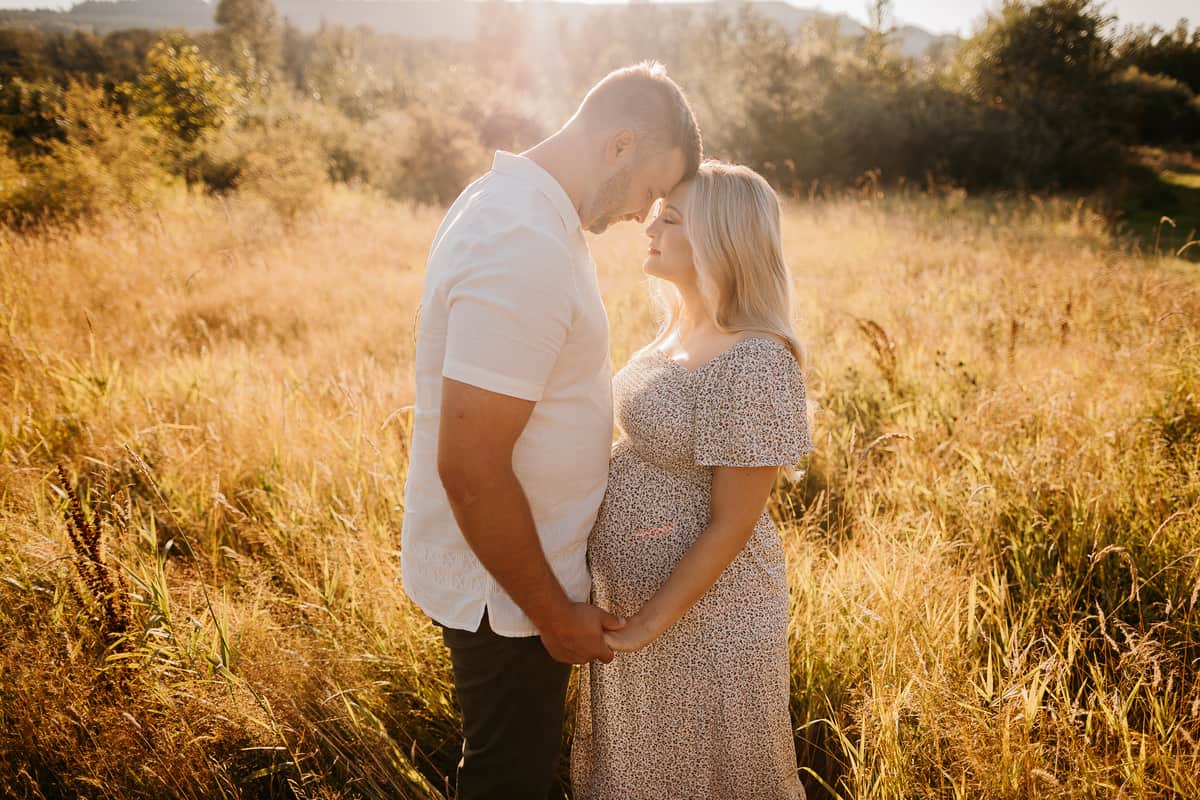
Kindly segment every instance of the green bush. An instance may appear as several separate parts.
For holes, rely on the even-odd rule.
[[[414,107],[406,114],[404,127],[399,131],[392,158],[385,163],[385,173],[378,181],[386,192],[395,197],[430,204],[449,204],[468,183],[488,169],[488,153],[479,141],[475,130],[462,119],[433,108]]]
[[[266,201],[282,218],[289,221],[318,204],[329,181],[329,163],[319,140],[303,115],[303,106],[278,107],[260,106],[248,111],[242,126],[233,130],[208,133],[199,144],[195,168],[198,176],[211,191],[224,192],[236,190]]]
[[[1039,3],[1026,0],[1007,0],[999,14],[989,17],[987,25],[963,48],[957,64],[960,83],[979,106],[994,106],[1010,112],[1018,124],[1010,152],[1021,157],[1012,164],[1016,186],[1041,187],[1092,187],[1115,172],[1123,157],[1118,106],[1112,80],[1117,66],[1112,44],[1104,35],[1111,21],[1092,0],[1049,0]]]
[[[202,57],[197,46],[181,39],[159,41],[149,52],[145,68],[130,90],[135,107],[154,129],[168,139],[189,146],[207,131],[220,129],[231,120],[245,98],[236,80]]]
[[[1132,128],[1130,133],[1134,141],[1148,145],[1189,147],[1200,143],[1200,100],[1187,85],[1167,76],[1147,74],[1135,67],[1128,67],[1116,80],[1124,118]]]
[[[1131,31],[1124,36],[1119,45],[1119,53],[1124,64],[1136,67],[1144,73],[1168,76],[1187,86],[1194,92],[1200,92],[1200,26],[1189,32],[1184,19],[1171,31],[1165,32],[1157,27]]]
[[[239,191],[264,199],[284,219],[290,222],[302,213],[318,206],[328,183],[328,172],[320,147],[296,130],[281,129],[262,134],[256,146],[246,154],[238,183]]]
[[[49,140],[63,140],[65,131],[58,121],[58,111],[64,102],[65,89],[57,84],[46,82],[30,82],[16,78],[0,84],[0,127],[8,135],[11,149],[19,157],[46,152]]]
[[[161,165],[162,155],[152,131],[140,120],[120,114],[102,89],[72,82],[55,111],[62,137],[44,142],[44,152],[29,158],[18,168],[10,158],[4,170],[6,190],[0,204],[6,221],[17,226],[70,221],[112,209],[135,211],[152,206],[160,192],[170,184],[170,178]]]

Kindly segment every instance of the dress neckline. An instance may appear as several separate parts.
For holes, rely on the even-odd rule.
[[[783,347],[780,343],[771,338],[762,336],[753,336],[739,341],[722,351],[714,357],[694,368],[688,368],[678,362],[662,349],[656,349],[652,351],[677,369],[688,374],[696,374],[724,358],[745,344],[755,341],[765,341]]]

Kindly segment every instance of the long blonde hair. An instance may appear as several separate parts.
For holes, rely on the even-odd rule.
[[[792,280],[782,249],[780,207],[777,195],[765,179],[749,167],[710,160],[702,163],[696,175],[687,181],[688,205],[683,227],[691,245],[700,291],[716,328],[727,333],[756,332],[774,335],[784,340],[801,366],[805,364],[804,350],[796,334],[792,318]],[[666,281],[655,281],[655,295],[664,315],[657,335],[646,349],[656,347],[675,331],[680,321],[682,301],[678,291]]]

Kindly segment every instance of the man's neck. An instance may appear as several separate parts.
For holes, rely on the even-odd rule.
[[[566,193],[577,213],[582,217],[584,202],[590,199],[593,180],[586,166],[586,159],[580,158],[581,150],[586,149],[586,143],[582,134],[569,128],[563,128],[528,150],[521,154],[541,167],[556,180]]]

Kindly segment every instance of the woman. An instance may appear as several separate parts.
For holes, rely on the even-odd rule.
[[[779,466],[794,464],[810,450],[799,346],[790,322],[790,277],[781,251],[779,202],[765,180],[747,167],[706,161],[697,176],[674,190],[646,232],[651,240],[644,271],[669,283],[666,320],[656,339],[636,354],[614,379],[614,397],[622,435],[614,447],[607,493],[587,545],[595,603],[628,620],[624,628],[606,636],[617,655],[610,664],[588,664],[582,671],[570,771],[576,800],[699,799],[778,800],[802,798],[789,715],[788,592],[781,541],[765,509]]]

